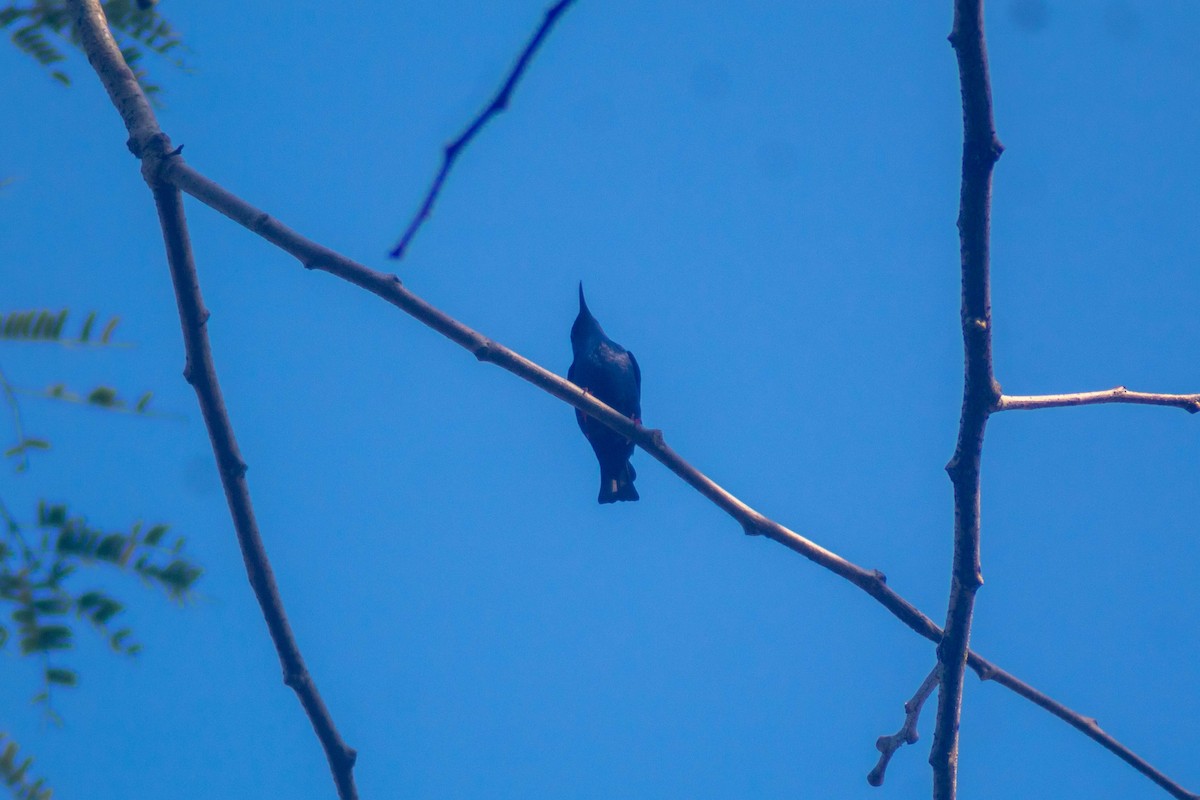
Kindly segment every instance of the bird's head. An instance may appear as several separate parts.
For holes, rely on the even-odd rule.
[[[579,289],[579,311],[571,331],[571,339],[573,346],[577,348],[598,337],[603,337],[604,333],[598,322],[592,315],[586,303],[582,287],[582,283],[580,280]]]

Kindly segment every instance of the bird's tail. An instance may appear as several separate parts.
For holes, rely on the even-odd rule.
[[[612,503],[620,501],[638,501],[640,497],[633,484],[637,473],[627,460],[615,475],[602,474],[598,503],[603,504]]]

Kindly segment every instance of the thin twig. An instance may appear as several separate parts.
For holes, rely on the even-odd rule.
[[[912,698],[904,704],[905,718],[901,728],[894,734],[882,736],[877,739],[876,747],[881,754],[877,763],[867,776],[868,784],[877,787],[883,784],[886,769],[894,753],[905,744],[915,744],[919,739],[917,725],[923,705],[939,682],[941,667],[938,663],[930,672]]]
[[[1060,394],[1027,396],[1001,395],[993,411],[1027,410],[1115,403],[1165,406],[1179,408],[1193,414],[1200,411],[1200,394],[1172,394],[1150,393],[1130,391],[1123,386],[1118,386],[1111,389],[1100,391]]]
[[[605,424],[627,437],[735,519],[747,533],[765,535],[862,589],[913,630],[936,644],[942,639],[942,629],[889,586],[883,573],[857,566],[755,511],[695,468],[666,445],[661,431],[646,429],[555,374],[462,324],[406,289],[397,276],[377,272],[308,239],[200,174],[178,157],[162,161],[162,178],[298,259],[305,268],[325,271],[373,293],[472,353],[481,361],[491,362]],[[1085,718],[972,652],[968,656],[968,663],[983,680],[992,680],[1031,701],[1080,730],[1182,800],[1199,800]]]
[[[983,22],[983,0],[955,0],[953,28],[949,38],[957,57],[962,98],[964,133],[959,222],[962,285],[961,316],[964,344],[964,396],[955,451],[946,468],[954,489],[954,553],[945,634],[937,650],[942,667],[936,723],[930,757],[935,800],[954,800],[956,793],[959,725],[963,684],[976,591],[983,583],[980,560],[980,463],[987,417],[1001,394],[993,375],[990,305],[989,266],[990,209],[992,168],[1003,149],[995,133]]]
[[[246,465],[242,459],[219,386],[206,329],[209,312],[204,308],[179,189],[159,178],[158,163],[172,154],[168,138],[161,132],[151,110],[112,37],[98,0],[70,0],[85,51],[130,131],[129,148],[143,160],[143,174],[152,190],[160,221],[181,324],[187,360],[184,375],[196,392],[211,442],[251,586],[260,605],[283,670],[285,684],[295,691],[324,749],[341,800],[356,800],[353,772],[356,753],[342,739],[306,667],[289,625],[257,525],[245,477]]]
[[[16,390],[8,380],[2,369],[0,369],[0,390],[4,394],[6,402],[10,408],[16,438],[17,446],[21,446],[26,440],[19,401],[16,395]],[[27,448],[22,448],[20,469],[27,469],[29,464]]]
[[[389,254],[392,259],[401,259],[415,235],[431,214],[432,208],[450,171],[465,147],[493,117],[507,109],[514,88],[523,75],[536,51],[559,18],[576,0],[558,0],[545,14],[542,22],[526,45],[495,96],[458,137],[444,148],[441,167],[428,190],[418,211],[403,234],[399,242]]]

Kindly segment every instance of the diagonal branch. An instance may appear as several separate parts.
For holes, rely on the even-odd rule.
[[[962,291],[961,317],[965,354],[963,404],[955,452],[946,468],[954,488],[954,556],[944,639],[938,649],[942,669],[936,723],[930,759],[934,772],[934,800],[955,800],[956,790],[959,721],[961,713],[962,691],[976,591],[983,583],[980,560],[980,462],[987,419],[1001,393],[993,375],[990,308],[989,253],[991,181],[993,166],[1003,149],[995,133],[983,22],[983,0],[955,0],[953,28],[949,38],[957,56],[963,107],[964,136],[959,220]]]
[[[306,268],[326,271],[372,293],[474,354],[478,359],[493,363],[623,434],[735,519],[747,533],[763,534],[862,589],[912,630],[935,643],[942,640],[942,629],[889,586],[882,572],[861,568],[762,515],[722,488],[667,446],[661,431],[645,429],[564,379],[462,324],[406,289],[397,276],[377,272],[308,239],[201,175],[177,156],[162,162],[162,178],[298,259]],[[973,652],[968,652],[967,662],[982,680],[992,680],[1022,696],[1084,733],[1181,800],[1200,800],[1200,796],[1188,792],[1097,726],[1094,721],[1075,712]]]
[[[352,770],[357,753],[344,743],[306,667],[289,625],[258,528],[245,476],[247,467],[241,456],[219,386],[205,326],[210,314],[204,307],[179,189],[159,178],[157,166],[162,158],[169,157],[170,146],[112,37],[99,0],[70,0],[70,6],[90,61],[121,114],[130,133],[129,148],[143,160],[143,174],[152,191],[160,221],[181,324],[187,361],[183,375],[195,390],[210,439],[248,575],[282,665],[285,683],[295,691],[324,749],[341,800],[357,799]]]
[[[1192,414],[1200,411],[1200,394],[1172,394],[1148,393],[1131,391],[1122,386],[1106,390],[1076,393],[1027,396],[1001,395],[993,411],[1026,410],[1115,403],[1130,404],[1155,405],[1180,408]]]
[[[432,208],[450,171],[465,147],[493,117],[507,109],[514,88],[524,73],[537,50],[559,18],[576,0],[559,0],[546,12],[541,24],[524,48],[499,90],[487,107],[477,115],[459,137],[445,147],[441,166],[418,211],[404,232],[399,242],[389,254],[392,259],[400,259],[420,228],[431,214]]]

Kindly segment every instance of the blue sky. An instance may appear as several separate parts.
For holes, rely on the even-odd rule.
[[[538,56],[508,110],[468,150],[403,263],[384,259],[437,167],[440,149],[488,99],[543,12],[544,2],[186,4],[163,2],[190,47],[191,75],[150,63],[166,94],[160,121],[195,168],[312,238],[376,268],[398,271],[410,289],[477,330],[565,375],[578,279],[606,332],[637,354],[643,373],[643,416],[685,457],[754,507],[861,565],[884,570],[895,588],[940,622],[948,588],[953,504],[943,466],[953,450],[961,392],[957,215],[961,119],[948,3],[577,3]],[[597,506],[597,466],[567,407],[461,350],[369,294],[299,264],[203,206],[187,205],[217,363],[269,554],[305,658],[347,741],[361,753],[356,774],[362,797],[914,797],[928,793],[931,713],[919,744],[897,754],[882,790],[866,786],[876,737],[900,726],[901,707],[933,664],[933,649],[859,591],[769,541],[752,538],[643,453],[635,454],[641,503]],[[64,307],[121,315],[126,350],[99,353],[4,347],[0,364],[20,386],[112,384],[184,419],[142,420],[25,400],[26,427],[56,443],[25,476],[4,475],[3,500],[28,517],[39,497],[68,502],[101,528],[169,520],[207,570],[196,602],[180,610],[136,585],[121,585],[145,651],[131,664],[86,640],[75,657],[84,685],[56,699],[65,727],[48,727],[30,704],[40,665],[5,656],[0,726],[20,739],[62,798],[333,796],[324,757],[278,666],[248,586],[193,395],[181,378],[183,350],[153,206],[108,99],[76,54],[67,90],[10,46],[0,49],[4,89],[0,250],[3,308]],[[993,224],[993,306],[997,379],[1013,395],[1094,389],[1200,392],[1195,132],[1200,126],[1195,4],[992,2],[988,30],[998,132],[1007,149],[996,170]],[[1116,406],[998,414],[989,425],[983,465],[983,570],[973,642],[977,651],[1099,723],[1184,786],[1198,790],[1197,535],[1200,420],[1173,409]],[[959,776],[964,797],[1159,798],[1161,790],[1072,729],[1003,689],[967,680]]]

